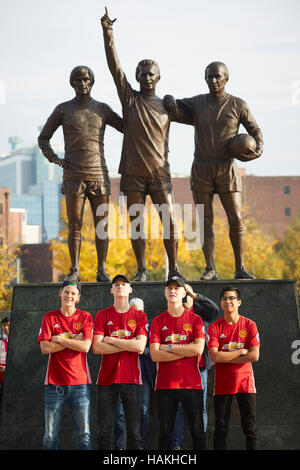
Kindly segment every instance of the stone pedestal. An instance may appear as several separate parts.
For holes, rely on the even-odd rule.
[[[225,280],[208,282],[191,282],[194,290],[202,293],[219,303],[219,292],[224,285],[233,285],[241,289],[242,301],[240,313],[254,320],[257,324],[261,341],[260,361],[253,364],[257,391],[257,421],[260,445],[260,449],[299,449],[300,421],[300,365],[292,363],[292,343],[299,338],[299,309],[295,280],[255,280],[249,281]],[[0,449],[41,449],[44,424],[43,407],[43,387],[48,357],[41,354],[37,339],[43,315],[48,311],[59,308],[60,304],[58,295],[60,284],[43,283],[18,285],[14,288],[7,362],[7,369],[4,386],[0,423]],[[166,309],[163,282],[133,283],[134,290],[133,295],[144,299],[146,313],[150,319]],[[98,310],[108,307],[113,301],[110,291],[110,285],[99,283],[83,283],[81,300],[79,308],[89,311],[94,317]],[[59,439],[61,449],[74,449],[76,445],[76,437],[70,409],[66,408],[61,428]],[[228,437],[228,449],[244,449],[244,441],[236,405],[232,409],[231,425]],[[88,357],[93,383],[91,387],[92,397],[91,425],[93,434],[95,433],[95,383],[99,369],[100,357],[94,355],[91,348]],[[212,406],[213,370],[209,374],[208,413],[209,417],[208,436],[208,449],[212,449],[212,436],[214,419]],[[151,418],[151,426],[148,449],[156,449],[158,430],[156,408],[154,400]],[[191,449],[189,430],[185,426],[185,448]]]

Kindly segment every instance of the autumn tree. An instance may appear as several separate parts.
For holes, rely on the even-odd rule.
[[[0,246],[0,311],[7,311],[11,309],[11,304],[13,288],[13,283],[17,277],[16,254],[15,250],[9,249],[7,245]]]
[[[283,237],[278,242],[275,246],[275,250],[277,254],[281,259],[283,267],[282,272],[282,277],[285,279],[297,279],[298,283],[298,293],[300,296],[300,281],[299,283],[300,275],[300,217],[297,217],[292,223],[285,231]]]

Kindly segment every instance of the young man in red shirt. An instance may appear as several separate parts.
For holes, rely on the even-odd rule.
[[[258,360],[260,343],[257,328],[255,322],[242,316],[237,312],[242,302],[239,290],[234,287],[229,286],[223,288],[220,294],[221,306],[224,313],[223,317],[210,325],[208,331],[208,345],[210,357],[215,364],[214,407],[215,415],[214,450],[224,450],[226,446],[226,440],[233,396],[236,396],[240,412],[243,431],[246,437],[246,450],[254,450],[258,449],[256,426],[256,391],[252,363]]]
[[[2,398],[3,388],[6,366],[6,361],[8,345],[8,339],[10,327],[10,321],[8,317],[6,317],[2,319],[2,323],[1,323],[3,335],[2,339],[0,339],[0,404],[1,406]]]
[[[184,308],[182,301],[186,294],[183,278],[174,275],[166,281],[165,294],[168,304],[167,310],[153,319],[150,331],[150,353],[153,361],[157,362],[157,374],[155,386],[160,429],[159,442],[159,449],[172,449],[173,432],[178,404],[181,402],[187,418],[192,437],[194,449],[206,449],[206,443],[203,422],[203,390],[199,368],[199,359],[203,352],[205,341],[205,335],[203,322],[200,316]]]
[[[114,304],[110,307],[99,311],[96,316],[94,326],[93,349],[94,353],[103,355],[97,381],[98,449],[103,450],[112,450],[114,446],[113,434],[115,414],[119,394],[124,408],[127,433],[127,450],[141,450],[140,424],[141,404],[141,391],[142,381],[139,358],[139,354],[143,353],[146,345],[148,333],[148,321],[146,315],[143,311],[137,310],[129,305],[129,296],[132,291],[131,283],[125,275],[119,274],[113,278],[110,292],[114,298]]]
[[[87,359],[87,354],[90,348],[92,340],[93,318],[90,313],[80,310],[76,306],[80,299],[81,286],[77,281],[70,281],[66,279],[63,283],[59,293],[61,301],[60,309],[46,313],[43,318],[38,340],[42,353],[49,355],[48,363],[45,381],[45,396],[44,401],[45,423],[45,430],[43,440],[43,450],[58,450],[58,434],[65,403],[69,401],[77,430],[78,450],[90,450],[92,446],[89,421],[90,413],[90,394],[89,385],[91,381]]]

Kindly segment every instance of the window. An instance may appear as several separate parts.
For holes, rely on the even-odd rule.
[[[290,194],[290,187],[289,186],[285,186],[284,189],[284,194]]]
[[[285,208],[285,216],[290,216],[291,215],[291,211],[290,208]]]

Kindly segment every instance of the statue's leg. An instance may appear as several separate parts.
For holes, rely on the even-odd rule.
[[[91,210],[92,210],[94,224],[95,230],[95,243],[97,255],[98,267],[97,271],[96,280],[100,282],[111,282],[111,278],[106,271],[106,261],[108,249],[109,242],[108,227],[108,213],[109,195],[97,195],[89,198]],[[105,205],[101,211],[100,210],[97,216],[97,210],[102,204]]]
[[[152,201],[157,207],[159,216],[163,226],[163,241],[166,252],[168,258],[169,268],[169,277],[174,275],[179,275],[182,277],[178,270],[177,260],[178,246],[178,240],[176,224],[176,220],[174,208],[174,202],[172,193],[168,191],[160,190],[162,191],[155,191],[150,194]]]
[[[135,277],[135,281],[146,281],[148,277],[147,273],[147,269],[145,253],[146,245],[146,238],[144,233],[143,212],[145,207],[146,195],[145,193],[137,191],[122,191],[127,199],[127,208],[129,215],[131,226],[131,231],[132,235],[131,239],[131,243],[136,259],[138,272]],[[134,214],[130,214],[130,207],[136,204],[140,205],[140,211],[134,211]],[[142,221],[136,225],[136,218],[138,218]],[[139,236],[133,236],[133,231],[135,235],[139,233]]]
[[[193,191],[193,198],[195,205],[200,204],[204,205],[204,240],[203,244],[202,249],[206,264],[206,268],[205,271],[200,278],[202,280],[212,280],[217,279],[216,267],[214,251],[215,243],[213,224],[214,217],[213,210],[213,193],[204,193]]]
[[[242,203],[241,192],[229,192],[227,193],[220,193],[219,196],[227,216],[229,225],[229,235],[234,254],[236,271],[235,272],[235,278],[248,279],[253,279],[254,277],[252,274],[247,272],[244,265],[244,243],[245,233],[242,215]]]
[[[80,273],[79,262],[81,243],[81,232],[84,206],[85,202],[85,197],[77,197],[65,195],[67,214],[69,231],[68,236],[68,246],[71,265],[70,274],[69,272],[68,278],[80,281]]]

